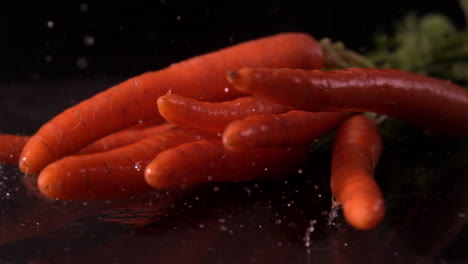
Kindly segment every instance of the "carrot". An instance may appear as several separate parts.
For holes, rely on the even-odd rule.
[[[96,141],[79,151],[77,154],[88,154],[106,151],[133,143],[146,137],[166,131],[175,126],[168,123],[161,124],[148,126],[148,124],[140,124],[131,128],[116,132]],[[29,136],[12,135],[6,134],[0,134],[0,163],[3,162],[13,164],[17,164],[22,150],[31,137]]]
[[[201,102],[197,100],[188,98],[172,94],[168,94],[160,97],[157,101],[159,113],[168,121],[179,126],[195,128],[216,131],[221,131],[232,121],[243,118],[250,115],[269,113],[284,113],[287,109],[283,106],[259,99],[253,96],[247,96],[238,98],[230,101],[218,102]]]
[[[239,91],[251,93],[295,109],[314,111],[371,111],[399,118],[434,133],[457,136],[468,135],[468,92],[461,87],[451,82],[399,70],[362,69],[356,68],[331,71],[288,69],[263,69],[245,68],[235,72],[230,72],[227,77]]]
[[[40,173],[38,180],[38,186],[41,192],[46,196],[52,198],[70,200],[79,200],[110,199],[128,196],[149,191],[151,187],[145,183],[144,176],[144,168],[157,154],[166,149],[174,147],[180,144],[196,140],[200,140],[202,136],[210,136],[206,133],[202,134],[177,128],[174,128],[162,133],[154,135],[129,145],[104,152],[86,155],[70,156],[64,158],[50,164]]]
[[[221,141],[211,141],[203,140],[184,144],[161,153],[146,167],[145,174],[146,183],[156,188],[166,188],[189,185],[208,182],[220,182],[227,181],[234,182],[245,181],[264,178],[269,179],[276,178],[290,174],[297,170],[306,161],[308,153],[308,147],[304,146],[288,148],[271,148],[255,149],[244,152],[229,152],[224,149]]]
[[[374,178],[373,174],[382,150],[382,145],[380,135],[376,124],[365,116],[359,115],[346,120],[339,129],[335,138],[333,149],[331,184],[332,193],[337,200],[343,207],[346,220],[355,228],[365,230],[370,229],[377,225],[383,218],[385,213],[385,208],[382,194]]]
[[[17,135],[5,134],[0,134],[0,163],[4,163],[15,164],[17,163],[21,152],[24,146],[28,141],[30,137],[28,136]]]
[[[228,69],[237,69],[244,66],[261,67],[282,67],[319,68],[323,63],[322,50],[320,45],[315,39],[308,35],[300,33],[284,33],[247,42],[190,59],[170,66],[162,70],[146,73],[128,80],[96,95],[66,110],[42,126],[26,145],[20,158],[20,170],[27,173],[37,173],[48,164],[67,155],[74,153],[97,139],[119,130],[130,126],[141,120],[145,121],[155,117],[154,102],[169,91],[180,95],[205,101],[217,101],[228,100],[238,97],[240,93],[233,89],[224,76]]]
[[[164,132],[174,127],[174,124],[164,123],[162,124],[154,125],[146,127],[140,128],[132,128],[119,131],[111,134],[94,142],[86,147],[80,150],[77,154],[86,154],[102,152],[106,151],[127,145],[138,141],[146,137]]]
[[[233,122],[227,126],[223,133],[222,141],[225,147],[231,151],[242,151],[257,147],[279,147],[304,144],[318,138],[328,132],[339,124],[349,114],[338,112],[317,112],[291,111],[286,113],[278,115],[269,114],[252,116],[239,120]]]

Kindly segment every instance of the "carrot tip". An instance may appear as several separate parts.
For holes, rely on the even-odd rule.
[[[234,152],[238,152],[247,150],[253,148],[255,145],[255,133],[254,129],[250,128],[245,128],[242,120],[238,120],[232,122],[224,131],[222,137],[222,142],[225,148],[230,151]]]
[[[21,157],[19,161],[19,170],[22,172],[26,174],[35,174],[35,170],[34,172],[30,167],[28,163],[28,159],[24,157]]]
[[[350,224],[354,227],[360,230],[367,230],[371,229],[377,225],[381,222],[384,216],[385,212],[385,206],[383,200],[379,199],[372,201],[372,199],[363,200],[361,199],[354,199],[343,205],[345,217]]]
[[[157,175],[157,170],[153,169],[151,166],[147,166],[145,170],[144,176],[146,183],[154,188],[160,188]]]
[[[170,183],[170,179],[172,178],[172,173],[166,174],[157,169],[153,169],[149,167],[145,170],[145,180],[147,184],[154,188],[159,189],[163,189],[168,188],[174,185]]]
[[[235,71],[229,70],[227,73],[227,78],[229,82],[233,84],[238,77],[238,75]]]

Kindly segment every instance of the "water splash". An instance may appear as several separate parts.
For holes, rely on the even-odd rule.
[[[310,254],[311,237],[311,233],[315,231],[315,224],[317,224],[317,220],[314,219],[309,221],[309,225],[306,230],[305,232],[304,239],[303,237],[304,244],[307,249],[307,253]]]
[[[333,196],[332,201],[332,206],[330,211],[328,215],[328,218],[327,225],[332,226],[339,226],[339,223],[336,223],[335,220],[338,219],[338,214],[340,205],[339,204]]]

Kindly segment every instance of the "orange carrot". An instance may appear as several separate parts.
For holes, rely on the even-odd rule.
[[[176,146],[183,143],[201,139],[201,134],[177,128],[173,128],[165,132],[151,136],[132,144],[105,152],[85,155],[69,156],[48,165],[40,174],[38,180],[38,185],[41,192],[48,197],[69,200],[78,200],[109,199],[123,197],[145,192],[151,190],[150,186],[145,183],[144,176],[144,168],[156,155],[162,151]],[[204,132],[203,136],[210,136]]]
[[[66,110],[42,126],[26,145],[20,158],[20,170],[27,173],[37,173],[48,164],[67,155],[74,153],[97,139],[134,124],[139,120],[148,120],[155,117],[154,102],[161,96],[169,92],[204,101],[218,101],[229,100],[237,97],[241,94],[234,89],[225,78],[226,71],[239,68],[244,66],[273,68],[273,67],[318,68],[323,64],[322,50],[320,45],[315,39],[308,35],[300,33],[285,33],[240,44],[178,63],[161,70],[147,73],[130,79],[96,95]]]
[[[14,135],[8,134],[0,134],[0,163],[4,163],[15,164],[17,163],[21,152],[24,146],[30,138],[29,136]]]
[[[287,109],[283,106],[259,99],[253,96],[247,96],[238,98],[230,101],[218,102],[201,102],[197,100],[180,96],[179,95],[169,94],[160,97],[157,102],[159,113],[168,121],[179,126],[216,131],[221,131],[232,121],[243,118],[247,116],[252,115],[271,113],[284,113]]]
[[[162,124],[154,125],[137,129],[133,128],[127,129],[117,132],[111,134],[94,142],[81,150],[76,154],[86,154],[102,152],[128,145],[143,139],[143,138],[147,137],[167,131],[174,127],[174,124],[164,123]]]
[[[338,125],[349,114],[338,112],[317,112],[291,111],[286,113],[278,115],[268,114],[262,115],[250,116],[244,119],[235,121],[228,125],[224,131],[222,140],[225,147],[231,151],[244,151],[247,149],[258,147],[281,147],[294,145],[305,144],[324,135]]]
[[[339,129],[334,142],[333,151],[331,186],[333,195],[342,206],[344,210],[344,215],[347,221],[355,228],[365,230],[370,229],[377,225],[383,219],[385,212],[384,200],[381,191],[374,178],[373,174],[382,150],[382,144],[378,129],[375,123],[364,116],[361,115],[352,117],[343,123]]]
[[[158,124],[159,125],[140,124],[131,128],[116,132],[109,135],[96,141],[79,151],[77,154],[86,154],[102,152],[133,143],[146,137],[166,131],[174,127],[174,125],[168,123]],[[13,164],[17,164],[22,150],[31,137],[29,136],[24,136],[4,134],[0,134],[0,163],[3,162]]]
[[[308,155],[308,147],[304,146],[288,148],[266,148],[249,150],[245,152],[227,152],[220,141],[211,141],[203,140],[184,144],[161,153],[146,167],[145,174],[145,178],[148,184],[156,188],[167,188],[209,182],[219,182],[228,181],[233,182],[246,181],[256,179],[275,179],[285,176],[294,172],[305,163]]]
[[[352,68],[344,70],[327,71],[290,69],[263,69],[245,68],[235,72],[230,72],[227,77],[236,87],[240,91],[254,94],[295,109],[313,111],[342,111],[375,112],[399,118],[429,131],[441,134],[459,136],[468,135],[468,91],[457,85],[447,81],[405,71],[388,69],[370,69]]]

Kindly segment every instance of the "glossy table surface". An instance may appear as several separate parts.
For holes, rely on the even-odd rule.
[[[2,165],[0,172],[0,263],[88,263],[92,262],[111,263],[396,263],[462,263],[468,261],[468,230],[466,226],[468,219],[468,141],[463,139],[450,139],[433,137],[395,120],[387,120],[382,125],[385,150],[376,172],[376,177],[384,192],[388,211],[383,223],[371,231],[356,231],[345,223],[339,210],[337,218],[331,219],[331,194],[329,189],[330,143],[320,141],[313,144],[309,160],[304,169],[277,182],[261,181],[242,183],[203,184],[189,188],[155,192],[122,200],[65,202],[46,200],[35,188],[35,176],[20,174],[15,166]],[[108,77],[85,80],[12,82],[0,84],[1,133],[30,133],[43,122],[63,108],[122,80]]]
[[[384,151],[376,172],[376,179],[382,188],[388,211],[383,223],[371,231],[357,231],[347,225],[339,210],[338,217],[331,219],[331,194],[329,188],[330,158],[330,141],[321,140],[313,144],[309,160],[301,171],[278,182],[259,181],[240,183],[203,184],[189,188],[158,191],[122,200],[65,202],[47,200],[36,190],[35,175],[24,176],[12,165],[0,165],[0,263],[302,263],[468,263],[468,140],[433,137],[396,120],[387,120],[382,124]],[[150,70],[157,69],[182,59],[246,40],[285,31],[304,31],[319,38],[326,37],[341,41],[360,53],[369,50],[372,33],[392,28],[393,22],[408,12],[424,13],[439,12],[450,14],[458,25],[463,25],[463,15],[455,1],[373,1],[360,5],[353,1],[238,1],[228,4],[218,1],[162,1],[130,2],[114,1],[111,5],[103,1],[6,1],[3,7],[0,70],[0,133],[32,134],[45,122],[64,109],[131,76]]]

